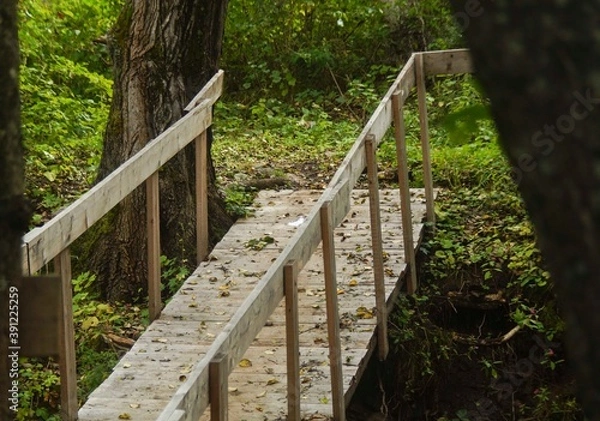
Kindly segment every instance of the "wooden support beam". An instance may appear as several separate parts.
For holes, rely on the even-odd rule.
[[[197,262],[198,264],[208,256],[209,245],[208,228],[208,171],[207,132],[203,131],[195,140],[195,158],[196,202],[196,225],[197,247]]]
[[[328,332],[329,354],[332,388],[332,399],[333,419],[336,421],[346,421],[341,351],[341,345],[339,329],[339,319],[337,289],[336,272],[336,262],[334,240],[334,228],[332,224],[332,217],[330,205],[330,201],[324,201],[320,209],[321,234],[324,265],[327,321]]]
[[[418,98],[418,102],[420,126],[420,132],[423,160],[423,175],[426,199],[427,217],[427,221],[433,226],[435,223],[434,198],[432,174],[431,155],[429,138],[428,117],[426,99],[426,93],[425,74],[423,60],[423,53],[419,53],[415,55],[415,72]]]
[[[300,342],[299,335],[298,286],[298,274],[297,265],[293,260],[284,267],[284,282],[286,313],[287,374],[288,408],[287,421],[301,421],[300,404],[301,395],[300,386],[300,365],[299,356],[300,352],[299,347]]]
[[[36,357],[59,356],[59,339],[60,335],[59,322],[61,318],[61,278],[57,276],[41,276],[37,277],[25,277],[14,283],[9,289],[10,297],[11,313],[16,310],[16,315],[10,314],[10,319],[15,318],[18,323],[16,323],[18,338],[14,344],[11,339],[11,344],[20,356]]]
[[[78,417],[77,383],[74,329],[72,293],[72,283],[71,260],[69,248],[67,248],[60,253],[55,259],[55,269],[61,279],[61,286],[60,291],[61,295],[60,316],[59,362],[61,386],[61,420],[66,421],[75,421]]]
[[[146,208],[147,230],[148,281],[149,307],[149,319],[152,321],[158,318],[162,309],[161,294],[161,270],[160,257],[161,253],[160,242],[160,212],[159,173],[157,171],[146,180]]]
[[[403,107],[398,92],[392,96],[394,120],[394,130],[396,146],[397,169],[402,217],[402,226],[404,250],[405,260],[408,266],[409,272],[409,276],[407,282],[407,293],[414,294],[417,288],[416,261],[413,239],[413,230],[409,181],[405,129],[403,111]]]
[[[424,70],[426,75],[450,74],[473,73],[473,68],[470,53],[468,49],[455,49],[453,50],[430,51],[417,54],[423,54],[424,64]]]
[[[211,421],[227,421],[228,417],[228,380],[227,357],[225,354],[217,354],[211,361],[209,365],[209,394],[211,413]]]
[[[371,232],[373,263],[374,280],[375,288],[377,316],[377,327],[378,353],[380,361],[385,360],[389,352],[389,348],[387,330],[387,311],[385,289],[385,280],[381,226],[379,192],[376,155],[376,139],[370,135],[366,139],[366,148],[367,174],[369,190],[369,200]]]

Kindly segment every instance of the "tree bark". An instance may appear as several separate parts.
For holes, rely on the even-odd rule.
[[[500,0],[490,1],[452,0],[456,12],[471,18],[462,23],[471,49],[477,76],[490,98],[493,116],[497,124],[503,146],[510,160],[513,177],[517,183],[537,232],[539,245],[551,272],[567,324],[567,345],[570,364],[574,366],[583,407],[589,420],[600,420],[600,314],[597,309],[600,302],[600,116],[600,40],[597,35],[600,18],[600,3],[572,0],[520,1]]]
[[[24,174],[23,153],[20,126],[20,108],[18,87],[19,51],[17,32],[17,0],[5,0],[0,3],[0,94],[0,419],[7,420],[13,418],[9,409],[8,392],[13,379],[9,378],[9,361],[8,357],[9,345],[8,328],[9,324],[8,297],[9,284],[21,276],[21,257],[20,248],[22,235],[27,228],[29,215],[24,198]]]
[[[218,69],[227,4],[227,0],[178,0],[170,2],[155,0],[143,1],[136,0],[127,2],[110,38],[114,58],[115,78],[113,102],[105,137],[99,179],[103,178],[182,116],[184,107]],[[145,293],[147,274],[145,215],[145,192],[140,188],[120,204],[105,223],[94,247],[91,258],[92,268],[97,274],[105,296],[111,300],[132,300]],[[171,258],[195,264],[195,243],[194,154],[191,146],[171,160],[160,172],[161,208],[161,252]],[[215,185],[214,167],[209,161],[210,174],[209,203],[210,236],[213,241],[218,233],[228,229],[232,221],[225,211],[224,203]],[[213,137],[209,134],[209,149]]]

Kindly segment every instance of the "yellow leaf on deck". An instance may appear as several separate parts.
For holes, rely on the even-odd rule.
[[[348,286],[351,287],[356,287],[358,285],[358,281],[355,279],[353,279],[349,281]]]
[[[356,312],[356,316],[361,319],[372,319],[374,316],[372,311],[363,306],[357,308]]]
[[[238,365],[243,368],[247,368],[252,366],[252,362],[248,359],[242,359],[239,363]]]
[[[267,386],[273,385],[279,383],[279,380],[275,378],[272,378],[267,381]]]
[[[118,419],[123,420],[130,420],[132,419],[130,414],[126,413],[123,413],[119,415]]]

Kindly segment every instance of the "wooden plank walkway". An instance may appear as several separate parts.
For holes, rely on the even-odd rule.
[[[308,214],[321,195],[321,191],[262,191],[256,200],[254,216],[238,221],[212,252],[209,260],[202,263],[127,354],[123,357],[110,376],[91,396],[79,412],[80,421],[120,420],[155,420],[244,300],[256,285],[297,229],[293,224]],[[373,335],[376,321],[370,236],[368,194],[363,190],[354,190],[350,213],[335,233],[345,398],[349,402],[376,342]],[[281,304],[246,353],[241,363],[229,377],[229,420],[284,420],[287,409],[285,327],[285,308]],[[331,388],[328,354],[322,255],[319,249],[299,274],[300,349],[302,409],[303,419],[327,419],[331,414]],[[386,254],[386,293],[389,303],[397,290],[398,280],[405,269],[398,190],[381,190],[381,214],[384,250]],[[411,190],[415,245],[422,236],[425,211],[423,190]],[[209,419],[207,410],[203,419]]]

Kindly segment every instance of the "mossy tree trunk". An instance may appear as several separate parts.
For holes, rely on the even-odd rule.
[[[8,354],[9,346],[8,327],[9,323],[8,298],[10,283],[21,276],[21,258],[20,248],[22,236],[27,228],[29,214],[24,198],[24,172],[23,153],[20,128],[20,109],[18,85],[19,57],[19,50],[17,32],[17,0],[3,0],[0,4],[0,73],[0,419],[5,420],[12,419],[8,391],[13,379],[9,378]]]
[[[507,0],[483,1],[453,0],[455,11],[471,18],[463,24],[471,50],[477,75],[491,100],[493,116],[501,136],[501,142],[513,166],[512,171],[537,232],[539,245],[551,272],[567,323],[567,343],[569,359],[575,369],[581,399],[589,420],[600,420],[600,192],[600,39],[597,35],[600,16],[600,3],[574,0],[519,1]]]
[[[126,4],[110,38],[114,61],[115,80],[113,102],[106,133],[99,175],[100,180],[181,117],[185,106],[218,69],[227,4],[227,0],[178,0],[167,2],[156,0],[130,0]],[[102,226],[91,252],[91,267],[98,277],[104,295],[111,300],[134,300],[145,294],[147,274],[145,214],[145,194],[143,186],[121,203]],[[161,170],[161,252],[171,258],[195,264],[195,242],[194,155],[191,145]],[[220,195],[215,186],[214,168],[210,163],[209,216],[212,238],[231,224]]]

